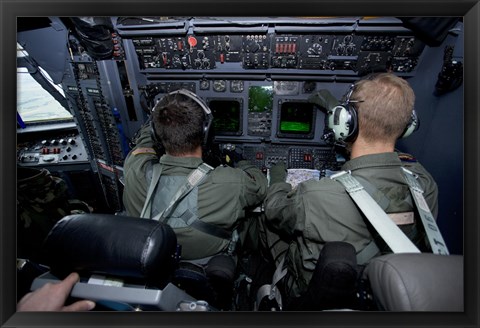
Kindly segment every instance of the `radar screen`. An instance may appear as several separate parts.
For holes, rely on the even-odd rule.
[[[291,138],[312,139],[314,135],[315,114],[316,112],[312,103],[293,101],[281,101],[279,105],[280,108],[278,130],[277,135],[279,137]]]
[[[241,99],[211,99],[208,103],[210,109],[211,109],[213,117],[213,124],[214,130],[216,135],[242,135],[242,103]]]

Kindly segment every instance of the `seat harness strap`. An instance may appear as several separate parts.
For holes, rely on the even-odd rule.
[[[435,220],[423,196],[423,190],[419,184],[414,173],[403,167],[402,168],[404,174],[415,203],[431,247],[434,254],[439,254],[448,255],[449,253],[444,240],[442,236]]]
[[[335,180],[341,183],[357,205],[362,211],[373,226],[394,253],[420,253],[420,251],[413,243],[389,217],[385,212],[365,190],[361,184],[351,174],[351,172],[343,171],[331,176],[331,179]]]
[[[194,188],[198,186],[213,169],[210,165],[203,163],[196,169],[191,172],[187,177],[186,181],[180,186],[168,205],[164,210],[153,217],[151,217],[151,212],[152,198],[162,172],[162,166],[160,163],[156,163],[153,167],[152,179],[148,190],[146,199],[141,214],[141,218],[150,218],[159,221],[163,221],[170,216],[182,199],[184,199]],[[224,239],[230,239],[231,243],[236,242],[234,234],[227,230],[212,224],[196,219],[189,225],[196,229],[205,233]]]
[[[253,310],[257,311],[260,304],[263,298],[267,296],[269,300],[275,299],[278,306],[279,306],[279,310],[282,310],[283,304],[282,297],[277,285],[286,274],[288,269],[284,266],[285,258],[285,254],[281,261],[278,265],[273,275],[271,284],[265,284],[260,287],[257,292],[255,305]]]
[[[173,210],[175,209],[176,205],[198,185],[200,184],[207,175],[213,168],[203,162],[200,166],[189,174],[184,184],[180,186],[176,193],[166,208],[151,219],[159,221],[162,220],[170,215]],[[160,176],[159,175],[156,182],[152,176],[152,183],[157,184]]]
[[[143,218],[151,218],[151,213],[152,197],[157,184],[160,178],[162,171],[162,164],[161,166],[158,162],[153,165],[153,169],[151,181],[149,187],[142,211],[141,212],[140,217]]]

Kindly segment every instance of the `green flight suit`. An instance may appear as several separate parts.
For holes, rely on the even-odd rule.
[[[274,258],[281,258],[280,253],[286,252],[285,262],[288,269],[288,276],[285,283],[290,292],[289,296],[300,296],[307,288],[321,250],[325,243],[331,241],[345,241],[353,245],[357,254],[371,242],[373,233],[380,250],[387,251],[375,231],[369,231],[364,217],[341,184],[328,178],[318,180],[309,180],[300,184],[293,191],[290,184],[283,182],[273,183],[269,188],[265,202],[265,211],[266,223],[269,227],[267,244]],[[424,196],[431,210],[433,217],[437,217],[438,206],[437,202],[438,192],[437,186],[431,175],[417,162],[411,156],[392,152],[358,157],[343,164],[342,170],[350,171],[362,184],[365,180],[373,186],[373,197],[379,204],[382,198],[388,200],[383,209],[388,213],[410,213],[414,212],[413,200],[401,169],[401,165],[418,175],[418,180],[424,191]],[[428,242],[421,230],[417,231],[417,221],[421,226],[421,222],[415,213],[414,223],[399,226],[422,250]],[[276,228],[290,238],[289,242],[278,242],[278,236],[271,231]]]
[[[251,210],[263,202],[267,189],[267,180],[261,170],[245,161],[239,161],[235,168],[227,166],[219,166],[209,173],[205,179],[198,187],[198,202],[196,212],[200,220],[215,225],[232,232],[246,216],[246,211]],[[124,164],[124,172],[125,186],[123,196],[123,202],[128,216],[140,216],[147,194],[152,172],[151,168],[153,164],[159,161],[163,167],[161,176],[186,176],[203,162],[201,158],[187,157],[176,157],[164,154],[159,160],[154,150],[150,130],[150,125],[148,124],[140,130],[136,146],[128,155]],[[189,227],[173,228],[176,233],[178,242],[182,247],[182,259],[189,260],[201,259],[225,251],[230,241],[200,231],[188,226]]]

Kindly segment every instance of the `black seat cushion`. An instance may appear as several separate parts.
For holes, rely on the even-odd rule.
[[[45,240],[40,255],[40,263],[48,265],[53,273],[59,276],[64,276],[73,271],[111,275],[120,277],[144,280],[148,282],[163,283],[173,272],[175,265],[175,254],[177,243],[176,236],[172,228],[165,224],[152,220],[109,214],[79,214],[66,216],[58,222],[52,229]]]

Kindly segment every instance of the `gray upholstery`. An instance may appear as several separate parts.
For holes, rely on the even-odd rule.
[[[389,254],[373,259],[366,269],[366,273],[371,285],[374,297],[383,310],[392,311],[464,311],[463,256],[459,255],[437,255],[429,253],[420,254]]]

